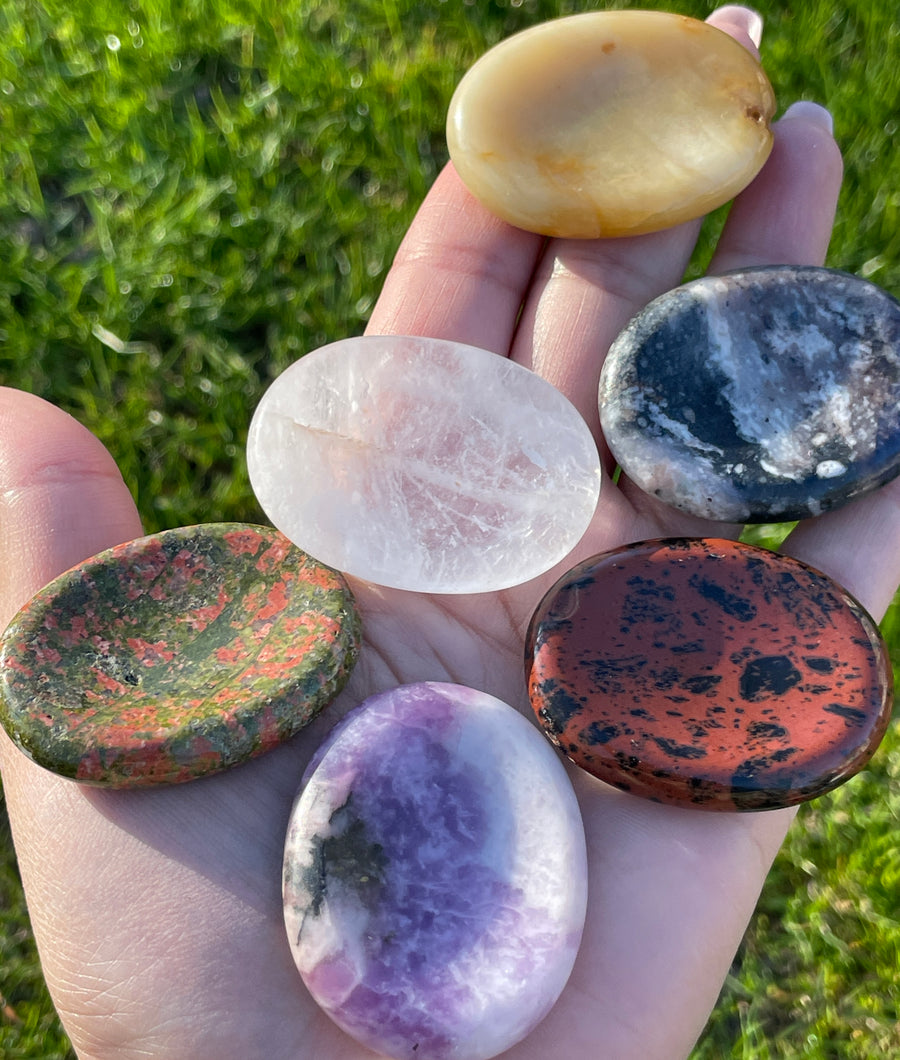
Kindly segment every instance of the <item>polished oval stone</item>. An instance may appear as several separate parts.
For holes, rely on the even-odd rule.
[[[492,212],[515,226],[548,235],[584,238],[631,235],[662,229],[699,216],[729,200],[752,180],[770,153],[773,138],[768,124],[776,107],[771,87],[757,60],[722,30],[677,14],[643,11],[603,11],[582,14],[542,23],[505,40],[482,56],[461,80],[448,108],[447,137],[451,160],[470,191]]]
[[[753,269],[694,281],[658,297],[630,322],[611,347],[600,378],[599,403],[603,433],[620,467],[641,489],[682,510],[714,520],[742,522],[786,521],[820,514],[884,484],[900,471],[900,303],[873,284],[843,272],[815,267],[776,266]]]
[[[564,558],[583,535],[595,510],[600,486],[600,462],[591,433],[574,406],[548,382],[508,359],[471,346],[428,338],[372,336],[344,340],[308,353],[284,372],[263,396],[250,426],[247,455],[251,484],[267,516],[296,544],[326,563],[356,577],[389,587],[435,593],[470,593],[502,589],[538,576]]]
[[[600,555],[576,566],[548,592],[532,618],[526,655],[530,699],[547,734],[578,765],[610,784],[656,801],[725,810],[754,810],[789,806],[812,798],[841,784],[864,766],[877,747],[890,718],[893,671],[875,622],[837,583],[801,562],[752,546],[723,540],[675,539],[638,543]]]
[[[536,728],[514,709],[484,693],[448,683],[406,685],[370,698],[340,722],[307,770],[291,816],[284,858],[285,922],[294,960],[314,999],[343,1030],[380,1055],[411,1060],[478,1060],[494,1056],[526,1036],[551,1008],[569,977],[580,941],[586,909],[586,847],[578,805],[563,765]]]
[[[360,624],[351,593],[340,575],[311,559],[271,528],[229,523],[173,529],[108,549],[53,581],[17,613],[0,644],[0,720],[16,744],[37,763],[67,778],[119,788],[179,782],[222,770],[268,750],[298,731],[335,696],[349,675],[359,650]]]

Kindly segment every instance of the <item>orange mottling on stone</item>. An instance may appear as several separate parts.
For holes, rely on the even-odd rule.
[[[216,660],[223,664],[233,665],[247,658],[248,654],[247,650],[242,644],[236,647],[226,646],[216,648],[214,653]]]
[[[186,615],[184,621],[198,632],[203,632],[211,622],[216,621],[221,615],[231,598],[222,587],[219,591],[216,603],[207,606],[194,609],[190,614]]]
[[[129,692],[129,688],[97,667],[92,667],[91,671],[98,685],[106,691],[113,692],[120,694],[125,694]]]
[[[237,556],[244,555],[257,555],[263,541],[258,531],[251,527],[247,527],[222,535],[232,553]]]
[[[150,642],[141,638],[128,638],[126,642],[128,646],[145,666],[152,666],[161,661],[170,663],[176,656],[176,652],[167,647],[168,641]]]
[[[289,553],[290,549],[294,547],[290,541],[282,535],[280,535],[273,543],[260,557],[256,565],[258,570],[262,572],[266,572],[281,564]]]
[[[283,581],[279,581],[270,589],[267,595],[267,603],[257,614],[257,619],[267,620],[275,617],[285,610],[288,606],[289,600],[286,583]]]

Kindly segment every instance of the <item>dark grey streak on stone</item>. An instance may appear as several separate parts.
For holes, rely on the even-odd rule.
[[[676,508],[719,521],[756,522],[791,520],[819,514],[882,485],[900,473],[900,303],[876,285],[838,270],[799,266],[772,266],[703,278],[661,295],[633,319],[613,344],[602,372],[599,396],[601,421],[607,442],[623,470],[640,488]]]

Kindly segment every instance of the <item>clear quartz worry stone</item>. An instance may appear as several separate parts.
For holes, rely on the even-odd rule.
[[[346,1033],[383,1056],[407,1060],[487,1060],[520,1041],[545,1017],[567,982],[579,947],[585,917],[587,884],[585,836],[575,795],[560,759],[534,726],[510,706],[482,692],[452,684],[426,683],[401,687],[369,698],[338,725],[309,766],[291,815],[284,855],[285,924],[295,963],[316,1002]]]
[[[503,589],[540,575],[565,558],[586,531],[600,494],[600,463],[593,437],[577,410],[557,389],[534,373],[504,357],[467,345],[429,338],[372,336],[343,340],[311,352],[287,369],[266,392],[251,422],[247,454],[250,479],[259,503],[279,530],[319,561],[359,578],[393,588],[436,593],[468,593]]]

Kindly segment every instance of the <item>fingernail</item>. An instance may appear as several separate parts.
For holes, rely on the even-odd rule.
[[[759,49],[762,40],[764,23],[761,15],[753,9],[749,8],[745,8],[747,15],[747,34]]]
[[[744,5],[724,5],[716,10],[715,14],[719,16],[724,14],[729,18],[743,24],[743,28],[756,47],[759,48],[762,39],[764,22],[761,15],[755,10]]]
[[[782,120],[799,118],[817,125],[826,131],[829,135],[833,135],[834,129],[833,115],[824,107],[811,101],[802,100],[794,103],[788,107],[783,116]]]

